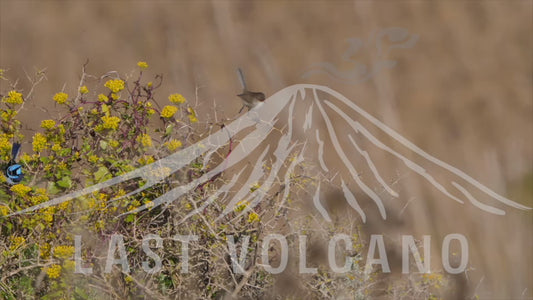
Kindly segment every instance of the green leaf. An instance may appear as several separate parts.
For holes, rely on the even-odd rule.
[[[165,136],[167,136],[171,135],[172,131],[174,126],[171,124],[170,124],[166,127]]]
[[[106,150],[108,145],[108,143],[106,141],[102,140],[101,140],[99,144],[101,149]]]
[[[96,182],[100,182],[103,179],[105,179],[106,175],[110,175],[109,171],[108,170],[105,166],[100,166],[98,170],[94,173],[94,177]]]
[[[72,181],[70,177],[69,176],[65,176],[60,180],[55,183],[60,187],[67,189],[71,187],[72,185]]]
[[[53,182],[48,182],[48,186],[47,189],[49,194],[54,195],[59,193],[60,191],[57,187]]]
[[[125,221],[126,222],[130,223],[134,221],[135,220],[135,216],[132,214],[130,214],[126,216]]]

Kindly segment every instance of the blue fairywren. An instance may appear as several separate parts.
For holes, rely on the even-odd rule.
[[[13,143],[12,148],[11,160],[10,160],[9,164],[5,170],[5,175],[9,184],[13,185],[21,182],[24,176],[23,172],[22,171],[22,167],[18,162],[17,164],[17,159],[21,149],[21,144],[19,143]]]

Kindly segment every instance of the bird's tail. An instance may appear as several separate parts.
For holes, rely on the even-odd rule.
[[[239,79],[243,88],[243,90],[247,90],[247,89],[243,73],[241,69],[239,67],[238,69],[238,73]]]
[[[19,153],[20,155],[21,144],[17,142],[14,142],[12,146],[12,154],[11,159],[14,161],[16,161],[18,157]]]

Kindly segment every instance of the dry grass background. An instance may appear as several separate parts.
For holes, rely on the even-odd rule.
[[[340,58],[346,47],[345,39],[352,37],[367,38],[376,30],[400,26],[421,37],[413,48],[392,50],[390,58],[398,61],[397,66],[367,81],[356,84],[345,84],[317,74],[304,82],[331,86],[425,150],[442,160],[460,168],[497,192],[525,205],[533,206],[533,168],[532,21],[533,1],[455,1],[438,3],[427,1],[296,1],[286,2],[204,1],[200,2],[144,1],[0,1],[0,67],[8,69],[7,76],[20,79],[19,88],[28,89],[25,73],[46,69],[47,81],[38,86],[34,102],[26,105],[21,114],[28,131],[37,129],[40,121],[54,115],[53,94],[64,87],[72,93],[77,89],[82,64],[89,58],[88,73],[98,75],[114,69],[125,75],[134,69],[137,61],[144,60],[151,64],[148,73],[164,73],[164,84],[158,96],[163,101],[169,93],[178,91],[191,101],[197,101],[201,121],[213,121],[215,109],[219,117],[234,117],[241,106],[235,94],[241,90],[234,71],[239,66],[245,70],[250,87],[269,95],[286,86],[305,81],[300,76],[313,63],[327,61],[349,68]],[[394,241],[399,241],[399,234],[431,234],[435,250],[446,234],[457,232],[465,235],[470,243],[470,270],[467,278],[458,278],[464,285],[463,298],[477,294],[483,299],[531,298],[533,294],[533,217],[532,212],[507,209],[507,216],[490,215],[468,205],[460,205],[435,192],[414,175],[403,170],[400,175],[401,196],[397,203],[388,203],[390,220],[371,219],[363,228],[367,233],[385,233]],[[370,64],[375,58],[375,49],[369,48],[356,57],[360,62]],[[378,164],[395,174],[399,164],[385,158]],[[433,269],[439,269],[441,264],[433,263]]]

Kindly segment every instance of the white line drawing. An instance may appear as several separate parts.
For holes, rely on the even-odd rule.
[[[349,176],[339,179],[343,194],[348,204],[366,221],[366,215],[346,183],[350,181],[358,188],[360,192],[373,201],[383,219],[388,218],[382,197],[359,176],[357,168],[349,158],[356,155],[362,158],[367,168],[371,170],[369,177],[391,197],[400,196],[383,179],[372,159],[372,154],[364,149],[354,135],[364,138],[372,145],[401,160],[406,166],[424,179],[445,196],[462,204],[467,202],[480,209],[492,214],[504,215],[506,211],[486,203],[491,202],[523,210],[532,209],[496,193],[459,169],[438,159],[421,149],[335,90],[325,86],[309,84],[297,84],[283,89],[271,96],[260,106],[255,107],[217,132],[198,142],[178,152],[128,173],[11,214],[15,215],[29,213],[45,207],[56,205],[135,178],[143,179],[146,183],[141,187],[129,193],[125,197],[139,193],[162,181],[171,174],[186,166],[201,155],[207,156],[229,143],[230,139],[240,133],[248,132],[223,161],[200,177],[180,186],[174,188],[151,202],[151,208],[170,203],[224,171],[247,158],[248,154],[257,148],[260,153],[245,181],[239,180],[244,169],[238,172],[213,195],[206,199],[202,205],[188,214],[185,219],[201,211],[218,197],[228,195],[230,190],[236,190],[218,220],[230,214],[239,202],[244,201],[250,204],[236,217],[241,216],[267,197],[268,193],[279,179],[288,187],[290,183],[290,174],[298,164],[306,160],[305,154],[311,141],[331,145],[330,152],[336,155]],[[411,152],[426,165],[439,169],[438,174],[432,174],[419,164],[396,151],[361,124],[360,119],[370,123],[375,129],[384,133],[405,150]],[[266,145],[261,152],[259,146],[272,131],[281,132],[275,125],[279,120],[287,130],[283,131],[275,146]],[[319,199],[320,184],[317,185],[312,202],[326,221],[332,221]],[[312,113],[318,114],[324,124],[322,132],[309,131]],[[332,120],[344,122],[352,132],[345,136],[341,136]],[[323,149],[321,148],[315,161],[328,168]],[[304,119],[299,125],[293,116],[299,110],[305,113]],[[275,160],[265,169],[262,165],[267,164],[266,155],[271,150]],[[307,132],[304,136],[310,140],[295,140],[296,132]],[[148,209],[145,204],[124,214],[136,213]],[[453,177],[450,181],[436,178],[441,172]],[[250,185],[256,182],[260,182],[260,188],[251,193]],[[288,188],[282,194],[282,205],[288,198]],[[484,201],[476,199],[472,193],[483,194]],[[281,119],[285,112],[288,120]],[[316,114],[312,120],[318,120]]]
[[[396,66],[397,61],[393,60],[387,59],[389,53],[392,49],[399,48],[410,48],[414,46],[420,37],[416,34],[410,34],[408,30],[400,27],[393,27],[373,32],[366,41],[360,38],[348,38],[345,40],[348,45],[347,49],[341,56],[345,66],[337,66],[329,62],[321,62],[313,64],[304,73],[301,77],[306,79],[318,74],[325,74],[334,79],[338,82],[346,84],[355,84],[366,80],[387,69],[390,69]],[[369,65],[360,62],[354,57],[365,48],[375,48],[377,60]],[[352,68],[346,69],[346,66],[350,66]]]

